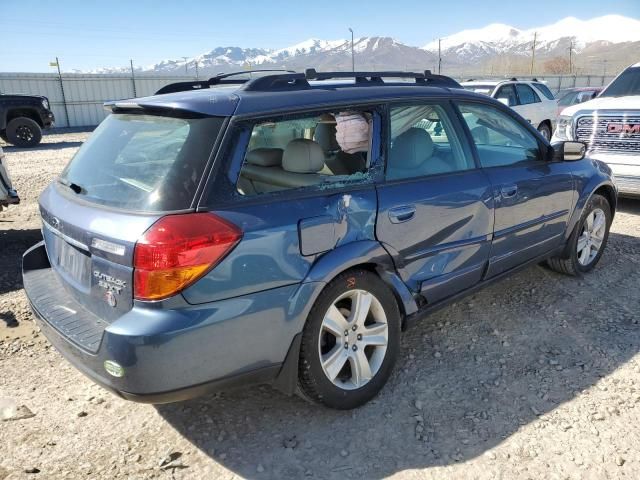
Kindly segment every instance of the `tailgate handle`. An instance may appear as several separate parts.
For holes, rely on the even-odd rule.
[[[407,205],[403,206],[395,207],[388,211],[388,215],[391,223],[401,223],[410,220],[414,217],[416,209],[414,205]]]

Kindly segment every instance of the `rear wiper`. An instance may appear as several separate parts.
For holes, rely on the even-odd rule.
[[[69,187],[74,193],[79,194],[83,192],[84,190],[81,186],[72,182],[70,182],[65,179],[59,179],[59,182],[63,185]]]

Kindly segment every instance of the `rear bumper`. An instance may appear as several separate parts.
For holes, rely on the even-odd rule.
[[[146,403],[164,403],[188,399],[208,392],[241,384],[267,383],[274,380],[280,371],[294,337],[300,331],[299,316],[307,313],[289,308],[293,296],[313,289],[295,285],[226,300],[200,305],[184,305],[172,309],[138,305],[110,324],[99,319],[75,302],[49,264],[42,241],[26,252],[23,258],[23,278],[25,290],[42,332],[61,354],[78,369],[98,384],[124,398]],[[105,370],[105,361],[115,362],[122,367],[125,374],[117,378]],[[88,343],[81,335],[93,335],[91,340],[96,343],[92,351],[85,347]]]

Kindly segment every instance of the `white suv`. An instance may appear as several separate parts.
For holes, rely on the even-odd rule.
[[[558,125],[553,137],[554,142],[571,140],[585,142],[589,157],[606,162],[612,170],[621,196],[640,197],[640,63],[628,67],[610,83],[598,97],[592,100],[565,108],[558,119]]]
[[[460,83],[464,88],[479,93],[488,95],[498,100],[512,108],[535,127],[549,141],[555,125],[557,110],[557,101],[547,86],[538,81],[520,81],[513,78],[505,81],[489,80],[474,80]]]

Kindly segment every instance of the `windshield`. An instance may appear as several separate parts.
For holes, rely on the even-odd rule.
[[[59,181],[70,188],[84,199],[103,205],[148,212],[189,209],[223,121],[221,117],[195,118],[180,118],[140,114],[112,114],[106,118],[82,146],[61,174]]]
[[[579,92],[571,91],[567,93],[563,95],[562,95],[558,101],[558,105],[561,106],[568,106],[572,105],[574,100],[577,96]]]
[[[625,96],[640,95],[640,67],[633,67],[627,69],[620,75],[598,96],[602,97],[616,97]]]
[[[474,85],[463,85],[464,89],[465,89],[478,93],[482,94],[489,95],[494,91],[495,85],[485,85],[478,84]]]

